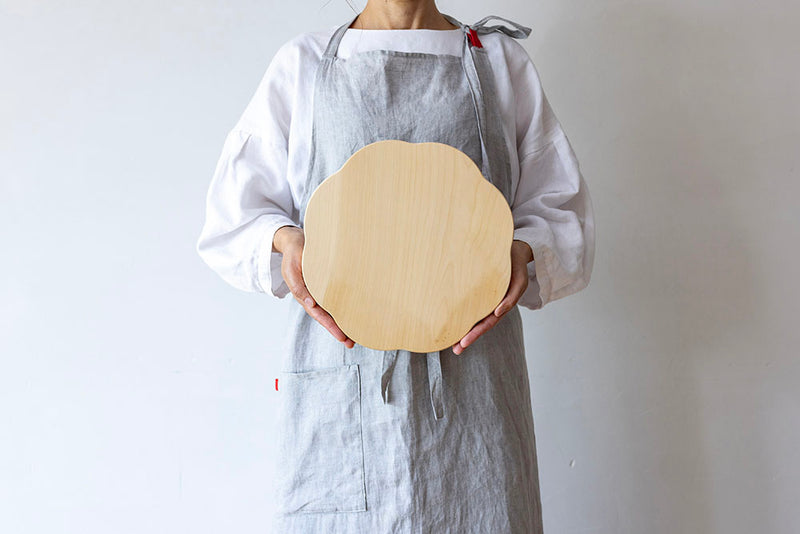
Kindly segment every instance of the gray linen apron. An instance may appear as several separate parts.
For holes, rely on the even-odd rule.
[[[401,350],[378,351],[358,344],[348,350],[290,297],[289,323],[278,387],[278,451],[275,468],[273,533],[493,533],[541,534],[542,523],[531,399],[520,313],[515,305],[494,326],[457,356],[449,349],[422,354]],[[382,139],[448,143],[468,155],[511,204],[510,163],[502,128],[488,55],[476,35],[497,30],[516,38],[526,38],[531,29],[492,15],[468,26],[448,15],[443,16],[465,32],[461,56],[372,49],[343,58],[336,55],[340,40],[355,17],[334,31],[316,71],[309,171],[301,192],[300,218],[303,222],[307,202],[315,188],[360,148]],[[502,19],[516,28],[485,24],[490,18]]]

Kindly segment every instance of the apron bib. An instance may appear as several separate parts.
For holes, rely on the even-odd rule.
[[[357,343],[349,350],[305,311],[295,299],[289,298],[289,327],[280,382],[278,481],[276,485],[277,532],[390,532],[404,524],[403,532],[427,532],[426,513],[433,519],[437,514],[419,507],[448,495],[459,501],[448,506],[475,507],[478,519],[488,497],[473,488],[481,471],[471,472],[470,464],[482,464],[481,455],[489,455],[492,468],[484,472],[511,492],[496,523],[463,525],[457,532],[540,532],[541,519],[530,394],[519,307],[511,308],[496,325],[457,356],[449,349],[426,353],[372,350]],[[334,31],[315,74],[310,158],[307,179],[300,191],[300,221],[304,220],[307,202],[315,188],[360,148],[377,140],[398,139],[413,143],[438,142],[450,145],[467,154],[511,206],[511,167],[500,115],[494,108],[497,98],[487,51],[480,42],[479,34],[499,31],[516,38],[528,37],[530,28],[490,15],[470,27],[443,13],[444,18],[464,31],[461,56],[383,50],[362,51],[343,59],[337,56],[338,45],[355,17]],[[491,18],[502,19],[515,27],[484,24]],[[447,487],[440,477],[460,471]],[[505,516],[514,526],[501,527]],[[428,399],[427,418],[422,399]]]

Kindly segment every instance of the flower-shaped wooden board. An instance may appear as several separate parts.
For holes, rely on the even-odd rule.
[[[411,143],[400,140],[381,140],[365,146],[354,153],[337,172],[326,178],[314,191],[308,201],[304,221],[305,244],[302,259],[303,278],[312,296],[333,318],[346,335],[363,346],[379,350],[403,349],[422,353],[445,349],[460,340],[478,321],[490,314],[503,298],[510,282],[513,223],[510,207],[501,192],[483,176],[479,168],[465,153],[449,145],[435,142]]]

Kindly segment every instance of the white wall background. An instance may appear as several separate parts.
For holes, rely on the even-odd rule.
[[[2,1],[0,15],[0,171],[0,533],[254,533],[264,531],[269,508],[272,403],[287,302],[227,287],[193,251],[203,218],[206,189],[225,135],[245,106],[277,47],[301,31],[325,28],[355,15],[346,2],[193,1],[49,1]],[[436,5],[468,24],[492,13],[533,27],[530,38],[521,42],[533,56],[554,109],[570,137],[593,196],[598,236],[594,276],[587,290],[537,311],[524,310],[546,528],[547,533],[648,533],[788,534],[800,532],[800,338],[798,175],[800,119],[797,22],[800,4],[790,1],[502,1],[492,3],[445,0]]]

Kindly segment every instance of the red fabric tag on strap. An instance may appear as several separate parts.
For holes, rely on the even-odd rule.
[[[472,46],[476,46],[480,48],[482,48],[482,44],[479,39],[477,33],[474,29],[470,28],[468,36],[469,36],[470,42]]]

